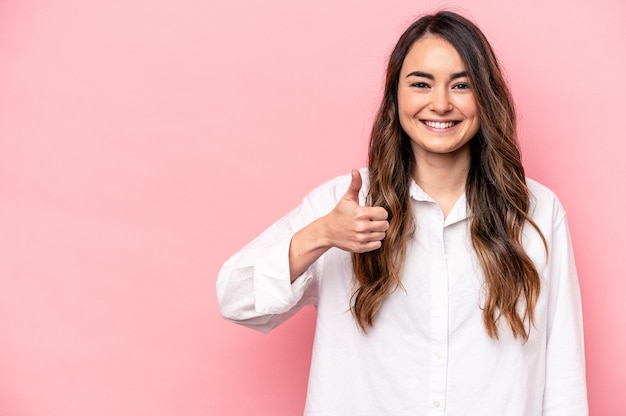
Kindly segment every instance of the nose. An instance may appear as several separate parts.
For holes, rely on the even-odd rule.
[[[431,94],[432,95],[430,104],[429,108],[433,111],[439,114],[444,114],[452,110],[452,105],[450,101],[448,96],[448,92],[446,88],[434,88]]]

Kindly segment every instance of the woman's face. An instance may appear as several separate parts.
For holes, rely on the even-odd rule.
[[[448,157],[465,153],[469,154],[469,142],[479,130],[480,124],[477,107],[472,88],[466,75],[466,68],[455,48],[447,41],[437,36],[427,35],[414,43],[405,58],[400,73],[398,85],[398,110],[400,123],[405,133],[410,137],[415,157],[419,159],[426,157]]]

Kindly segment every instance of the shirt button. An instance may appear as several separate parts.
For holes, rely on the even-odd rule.
[[[433,403],[433,405],[435,408],[439,408],[441,405],[442,404],[438,401],[436,399]]]
[[[436,352],[435,355],[437,359],[442,359],[443,355],[443,353],[441,352]]]

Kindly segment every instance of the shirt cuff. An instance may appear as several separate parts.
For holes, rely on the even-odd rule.
[[[295,306],[302,297],[312,277],[312,273],[308,269],[292,283],[290,278],[289,261],[289,249],[292,235],[273,244],[254,266],[254,286],[255,308],[256,312],[264,314],[280,314],[288,311]]]

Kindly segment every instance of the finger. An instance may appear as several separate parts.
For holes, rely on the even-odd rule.
[[[361,220],[363,221],[358,221],[354,223],[353,227],[353,231],[356,233],[366,235],[372,232],[382,232],[387,231],[389,227],[389,223],[385,220],[376,221],[368,220]]]
[[[375,242],[380,241],[384,239],[386,235],[386,232],[382,231],[377,231],[370,233],[368,237],[369,242]]]
[[[367,226],[368,231],[373,232],[386,232],[389,228],[389,223],[385,220],[381,220],[383,221],[370,221],[368,228]]]
[[[381,207],[367,207],[368,209],[368,216],[369,214],[371,220],[387,220],[388,216],[388,213],[386,209]]]
[[[363,253],[376,250],[380,248],[382,246],[382,242],[380,241],[370,241],[372,242],[363,243],[358,246],[354,251],[354,252],[359,253]]]
[[[343,198],[359,203],[359,193],[362,186],[362,179],[359,170],[351,170],[351,182],[349,188]]]

